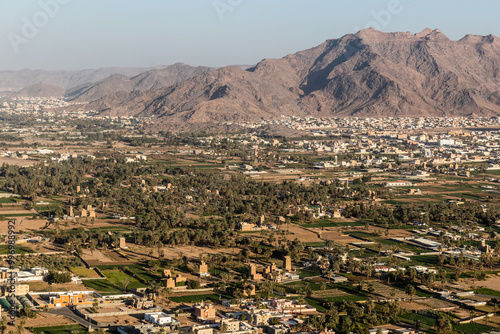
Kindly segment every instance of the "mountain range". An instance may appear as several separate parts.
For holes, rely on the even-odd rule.
[[[154,116],[167,128],[185,128],[192,124],[249,121],[261,119],[271,119],[284,115],[309,115],[321,117],[343,116],[348,117],[425,116],[483,116],[500,114],[500,38],[491,35],[485,36],[468,35],[458,41],[452,41],[438,30],[426,29],[418,34],[404,33],[383,33],[370,28],[338,39],[327,40],[319,46],[278,59],[265,59],[252,68],[245,70],[235,67],[225,67],[181,82],[169,87],[130,94],[113,94],[89,103],[86,107],[107,115]]]
[[[158,127],[174,130],[209,128],[222,123],[275,119],[281,115],[329,117],[446,116],[487,116],[500,114],[500,39],[492,35],[484,36],[468,35],[458,41],[452,41],[440,31],[427,28],[416,34],[406,32],[388,33],[368,29],[336,39],[328,40],[318,46],[277,59],[265,59],[249,69],[232,66],[216,69],[208,68],[164,69],[174,74],[175,80],[159,79],[157,73],[147,72],[132,78],[116,76],[66,92],[66,98],[78,101],[94,101],[74,107],[100,111],[102,115],[152,116],[157,118]]]
[[[6,71],[0,71],[0,89],[6,89],[19,90],[37,84],[45,84],[55,86],[66,89],[88,83],[106,79],[112,75],[119,74],[129,76],[135,76],[149,69],[146,68],[134,68],[108,67],[110,68],[92,69],[77,71],[56,71],[34,70]]]
[[[169,86],[196,76],[215,70],[215,68],[207,67],[193,67],[182,63],[178,63],[173,65],[146,70],[137,68],[121,69],[96,70],[90,74],[86,71],[74,72],[58,72],[54,73],[50,72],[38,71],[31,80],[31,82],[40,78],[46,81],[40,83],[32,84],[20,90],[8,91],[1,92],[0,95],[6,97],[59,97],[64,98],[69,102],[89,102],[117,92],[126,93],[141,91],[151,90]],[[71,81],[67,84],[88,80],[90,81],[66,89],[56,85],[45,83],[48,82],[57,82],[64,83],[70,77]],[[30,81],[25,76],[26,70],[17,72],[18,78],[17,82]],[[136,73],[140,73],[131,77],[121,73]],[[115,73],[111,75],[101,79],[104,75],[104,73]],[[6,79],[2,79],[2,72],[0,72],[0,83]],[[8,74],[15,78],[14,71]],[[67,77],[62,77],[62,73],[66,73]]]

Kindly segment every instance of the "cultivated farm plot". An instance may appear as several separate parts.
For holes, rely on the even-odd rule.
[[[103,253],[110,258],[114,261],[120,262],[127,261],[129,260],[116,251],[107,251]]]
[[[400,299],[405,298],[409,298],[409,296],[403,291],[395,287],[384,284],[381,283],[377,281],[374,281],[369,284],[373,284],[375,293],[385,298],[389,299],[393,299],[395,298]],[[364,286],[365,290],[368,286]]]
[[[86,333],[88,332],[86,328],[78,324],[73,325],[54,326],[50,327],[40,327],[34,328],[31,330],[35,333],[48,333],[61,334],[74,333],[72,332],[79,333]]]
[[[102,252],[98,250],[94,250],[92,253],[90,250],[84,249],[81,256],[85,261],[94,263],[107,262],[113,262],[113,260],[107,256]]]
[[[100,277],[98,273],[95,270],[86,268],[84,267],[73,267],[72,269],[71,267],[71,272],[76,275],[82,278],[98,278]]]
[[[101,265],[97,266],[101,271],[114,270],[122,270],[126,271],[126,269],[146,281],[157,280],[161,278],[161,271],[153,272],[145,269],[143,265],[139,264],[129,264],[127,265],[118,264],[114,265]]]
[[[140,288],[146,287],[146,285],[142,283],[135,278],[131,276],[128,275],[122,271],[117,269],[113,269],[109,270],[103,270],[102,272],[110,282],[120,287],[124,288],[123,283],[127,279],[129,283],[129,286],[127,286],[127,289]]]
[[[317,298],[322,298],[320,299],[326,298],[337,297],[341,297],[352,296],[346,292],[343,291],[338,289],[330,289],[328,290],[318,290],[313,292],[312,297]]]
[[[122,293],[122,291],[109,282],[107,279],[97,279],[93,280],[87,280],[83,281],[85,286],[87,289],[89,288],[94,290],[100,293],[107,294],[117,294]]]

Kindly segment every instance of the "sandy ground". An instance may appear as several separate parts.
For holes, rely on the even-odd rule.
[[[86,285],[80,284],[71,283],[63,284],[54,284],[50,285],[46,282],[29,282],[28,284],[30,287],[30,291],[33,292],[38,292],[59,291],[57,292],[66,291],[87,291],[90,289],[85,286]]]
[[[92,253],[88,250],[83,250],[82,258],[91,265],[108,264],[127,264],[150,259],[149,253],[151,249],[144,247],[134,247],[130,244],[129,248],[119,250],[124,255],[128,256],[130,260],[128,260],[117,253],[113,251],[104,251],[96,250]],[[239,253],[240,249],[239,248],[231,249],[216,249],[193,246],[177,246],[175,247],[163,247],[165,258],[170,259],[178,258],[180,256],[186,256],[191,260],[198,260],[200,255],[211,254],[229,254],[233,255]],[[155,249],[153,256],[155,259],[158,255]]]
[[[500,276],[496,275],[489,275],[489,276],[486,280],[482,281],[476,280],[474,284],[473,279],[461,280],[460,284],[466,289],[479,288],[483,287],[495,290],[500,290]]]
[[[456,307],[457,305],[444,300],[442,300],[434,298],[429,298],[429,299],[413,302],[422,305],[424,308],[429,309],[436,309],[452,307]]]
[[[287,240],[293,240],[296,238],[301,241],[304,242],[322,242],[323,240],[319,238],[317,234],[308,230],[293,224],[289,224],[289,226],[284,228],[285,229],[292,233],[287,235]]]
[[[114,261],[120,262],[121,261],[129,261],[128,259],[121,255],[117,252],[113,250],[114,251],[104,251],[104,253],[107,257],[111,258]]]
[[[65,317],[51,314],[45,314],[40,316],[39,316],[35,319],[27,319],[25,328],[26,327],[44,327],[57,326],[64,325],[75,324],[75,322]]]
[[[430,308],[427,306],[416,302],[402,301],[401,303],[400,301],[401,307],[402,309],[414,311],[421,310],[425,310]]]
[[[32,166],[37,163],[39,163],[39,161],[31,160],[18,159],[14,158],[0,157],[0,165],[4,163],[8,164],[9,165],[14,165],[23,167]]]
[[[33,210],[24,210],[24,208],[22,207],[14,208],[11,207],[7,208],[0,208],[0,214],[2,215],[6,215],[12,214],[14,215],[23,214],[30,215],[35,214],[37,213]]]
[[[142,323],[140,318],[136,317],[132,315],[124,315],[120,316],[106,317],[101,317],[97,318],[99,322],[104,322],[119,325],[138,325]]]
[[[99,250],[94,250],[92,253],[89,249],[84,249],[82,254],[81,257],[86,261],[91,261],[108,262],[112,262],[113,260],[107,256],[102,252]]]
[[[350,243],[353,242],[358,242],[359,240],[360,239],[353,238],[348,235],[345,234],[334,228],[322,230],[321,228],[310,228],[309,230],[313,231],[321,235],[321,239],[328,240],[332,240],[336,242],[337,243],[345,245]]]
[[[17,221],[16,228],[19,232],[19,230],[28,231],[38,231],[45,226],[47,221],[45,220],[37,219],[33,220],[20,217],[16,217],[15,220]],[[7,234],[8,232],[8,221],[0,221],[0,234]]]
[[[200,258],[200,255],[213,254],[232,254],[230,255],[238,254],[240,250],[239,248],[217,249],[193,246],[176,246],[174,247],[164,247],[165,258],[170,259],[178,258],[180,256],[187,256],[191,260],[196,260]],[[149,259],[149,253],[150,249],[141,247],[133,247],[126,250],[122,250],[123,253],[129,255],[137,257],[138,256]],[[155,250],[154,256],[157,256],[157,252]]]
[[[477,322],[478,323],[497,328],[500,328],[500,316],[495,316],[486,320],[482,320]]]
[[[337,243],[345,245],[351,243],[360,241],[359,239],[353,238],[350,236],[338,231],[321,231],[321,229],[313,229],[316,231],[320,233],[323,240],[332,240],[336,242]]]

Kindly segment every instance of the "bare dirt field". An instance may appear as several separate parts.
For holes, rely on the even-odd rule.
[[[400,304],[402,309],[407,310],[413,311],[424,310],[429,309],[429,307],[420,303],[416,302],[402,301]]]
[[[32,243],[31,242],[25,243],[22,245],[24,246],[31,249],[36,253],[47,253],[60,252],[64,251],[64,249],[61,245],[57,245],[49,242],[41,241],[40,242]]]
[[[289,224],[291,225],[285,229],[292,233],[287,235],[287,239],[292,240],[296,238],[301,241],[304,242],[322,242],[323,240],[315,233],[309,230],[303,228],[299,226],[293,224]]]
[[[33,210],[25,210],[22,207],[16,208],[9,207],[8,209],[2,208],[0,208],[0,214],[3,215],[7,216],[10,215],[15,215],[26,214],[27,216],[32,215],[37,213]]]
[[[138,325],[142,323],[141,319],[138,317],[131,315],[120,315],[122,316],[102,317],[97,318],[99,322],[112,323],[110,324],[121,325]]]
[[[129,261],[128,259],[120,254],[116,251],[105,251],[104,253],[107,257],[112,259],[114,261]]]
[[[89,249],[84,249],[81,256],[85,261],[89,261],[106,262],[113,262],[113,260],[102,252],[98,250],[94,250],[92,253]]]
[[[33,231],[38,231],[43,228],[46,224],[47,220],[37,219],[28,219],[20,217],[17,217],[14,219],[18,222],[16,226],[17,230],[22,230],[26,232]],[[0,221],[0,234],[7,234],[8,232],[8,221]]]
[[[420,300],[415,302],[421,305],[427,309],[436,309],[449,308],[456,307],[458,306],[454,304],[446,301],[434,298],[428,298],[430,299]]]
[[[33,160],[29,160],[12,158],[4,157],[0,157],[0,165],[4,163],[5,163],[9,165],[13,165],[17,166],[26,167],[32,166],[39,162],[40,161]]]
[[[43,292],[52,291],[56,292],[71,291],[87,291],[89,290],[85,285],[81,284],[70,283],[64,284],[54,284],[50,285],[46,282],[29,282],[28,284],[30,287],[30,291],[33,292]]]
[[[52,314],[41,313],[43,314],[35,319],[28,319],[27,318],[25,327],[46,327],[66,325],[75,324],[75,322],[66,317]]]
[[[499,290],[500,288],[500,276],[496,275],[489,275],[487,279],[483,281],[480,281],[476,280],[475,282],[471,279],[465,279],[461,280],[460,284],[466,289],[479,288],[483,287],[495,290]]]
[[[479,321],[476,322],[480,324],[481,324],[498,328],[500,327],[500,316],[494,316],[493,317],[486,319],[488,320],[484,319]]]
[[[164,247],[163,250],[165,254],[165,258],[170,259],[178,258],[180,256],[186,256],[190,259],[199,259],[200,255],[213,254],[232,254],[230,255],[238,254],[240,250],[239,248],[215,249],[203,247],[191,246],[176,246],[174,247]],[[131,257],[146,259],[150,259],[149,252],[151,248],[137,247],[133,247],[128,249],[120,251]],[[155,250],[154,256],[157,256],[157,252]]]
[[[359,242],[359,239],[354,238],[339,231],[333,231],[329,229],[325,231],[321,231],[321,229],[311,229],[321,234],[321,238],[325,240],[332,240],[336,242],[337,243],[345,245],[351,243],[355,242]]]

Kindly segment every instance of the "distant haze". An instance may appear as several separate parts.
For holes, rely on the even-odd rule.
[[[0,70],[36,69],[59,70],[76,70],[109,67],[151,67],[181,62],[196,66],[201,65],[218,67],[233,64],[255,64],[263,58],[279,58],[298,50],[310,48],[327,40],[371,26],[384,31],[409,31],[413,33],[420,31],[425,27],[438,28],[452,39],[457,40],[469,33],[483,35],[491,34],[500,36],[500,27],[497,16],[500,11],[500,1],[486,0],[478,2],[459,0],[418,0],[357,0],[351,1],[311,0],[191,0],[187,1],[169,0],[150,0],[146,1],[128,0],[32,0],[22,1],[0,0],[0,50]]]

